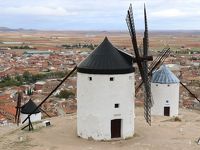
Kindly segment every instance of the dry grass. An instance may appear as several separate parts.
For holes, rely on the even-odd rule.
[[[84,32],[72,32],[68,31],[62,32],[46,32],[40,31],[42,32],[1,32],[0,35],[0,42],[7,41],[13,41],[24,42],[35,47],[35,48],[42,49],[59,49],[59,47],[63,44],[69,44],[86,43],[99,44],[103,39],[106,35],[111,40],[114,45],[120,48],[129,47],[127,48],[132,48],[131,42],[130,39],[128,32],[96,32],[92,31]],[[174,49],[181,48],[181,46],[188,47],[194,49],[198,49],[200,46],[200,34],[198,34],[194,32],[150,32],[150,36],[149,34],[150,40],[150,48],[155,50],[159,50],[168,45]],[[143,34],[139,33],[137,34],[138,38],[138,44],[142,43],[142,35]],[[0,44],[0,47],[10,46],[14,45],[10,45]]]

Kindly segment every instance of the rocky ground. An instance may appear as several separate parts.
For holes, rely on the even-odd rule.
[[[76,115],[69,115],[62,117],[57,117],[49,119],[51,122],[52,126],[48,127],[41,127],[41,123],[34,125],[35,130],[30,132],[26,131],[22,131],[20,127],[0,127],[0,149],[3,150],[55,150],[97,150],[108,149],[115,150],[119,149],[128,150],[190,150],[199,150],[200,146],[196,142],[200,136],[200,112],[192,110],[185,109],[181,109],[179,117],[182,121],[175,121],[169,117],[152,117],[152,126],[148,126],[145,122],[143,116],[143,108],[139,107],[140,108],[136,108],[136,118],[135,122],[136,126],[135,131],[135,137],[125,140],[114,141],[108,142],[100,142],[89,140],[82,139],[76,136]]]

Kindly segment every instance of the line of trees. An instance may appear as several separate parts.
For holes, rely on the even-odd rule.
[[[66,98],[66,99],[70,98],[74,98],[75,96],[75,94],[71,91],[65,90],[61,90],[59,94],[57,95],[56,96],[56,97],[61,98]]]
[[[36,75],[29,73],[31,72],[26,71],[22,74],[24,75],[17,75],[13,77],[12,77],[9,75],[8,75],[1,80],[0,83],[0,88],[12,86],[18,86],[26,84],[32,84],[40,80],[55,78],[63,78],[67,73],[67,71],[50,72],[45,73],[41,74],[42,73],[38,74],[34,74]]]
[[[61,46],[67,49],[80,48],[88,48],[92,50],[96,48],[98,45],[94,44],[83,44],[80,43],[76,44],[65,44]]]
[[[15,49],[36,49],[27,45],[22,45],[20,46],[11,46],[8,48]]]

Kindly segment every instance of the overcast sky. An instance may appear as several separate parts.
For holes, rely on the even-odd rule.
[[[143,29],[143,8],[144,2],[146,3],[149,27],[149,29],[154,30],[174,30],[178,29],[191,30],[200,30],[200,0],[0,0],[0,27],[19,28],[34,29],[57,30],[127,30],[125,18],[130,2],[133,6],[136,26],[137,29]]]

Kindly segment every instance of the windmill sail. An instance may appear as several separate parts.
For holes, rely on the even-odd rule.
[[[199,100],[198,98],[194,93],[190,91],[186,85],[184,85],[180,80],[180,84],[189,92],[189,94],[199,102],[200,102],[200,98]]]
[[[150,125],[151,123],[151,114],[152,100],[151,93],[150,80],[148,78],[148,60],[145,60],[141,63],[143,63],[144,75],[144,91],[145,89],[144,97],[145,95],[144,100],[144,116],[146,120]],[[145,28],[143,42],[143,56],[145,59],[148,55],[148,49],[149,45],[148,36],[148,27],[147,23],[146,8],[144,4],[144,14]]]
[[[28,117],[24,119],[22,123],[25,123],[27,119],[28,121],[29,119],[29,124],[26,126],[21,129],[23,129],[29,126],[29,131],[31,127],[33,129],[30,119],[30,116],[35,113],[35,111],[39,109],[46,100],[59,88],[71,75],[76,71],[77,67],[76,65],[71,72],[69,72],[61,82],[48,94],[50,95],[47,95],[47,97],[31,112],[33,113],[31,113],[27,116]]]
[[[126,20],[130,35],[132,40],[132,45],[133,43],[134,50],[137,50],[134,52],[138,53],[136,55],[140,56],[139,55],[137,43],[136,33],[135,28],[133,14],[132,7],[131,3],[127,14]]]
[[[158,55],[150,65],[149,68],[150,72],[152,69],[152,71],[160,67],[164,61],[170,54],[171,52],[169,47],[165,47]]]
[[[142,57],[140,56],[137,44],[136,34],[134,22],[132,7],[132,5],[130,5],[126,19],[127,24],[131,38],[134,51],[135,55],[135,59],[139,69],[142,80],[144,83],[144,96],[145,94],[144,103],[144,116],[148,124],[151,125],[151,108],[152,104],[151,95],[151,91],[148,76],[148,66],[147,61],[152,60],[152,56],[148,56],[148,32],[146,14],[146,9],[144,9],[145,15],[145,34],[143,40],[143,55]]]
[[[153,62],[149,65],[148,70],[149,81],[150,81],[152,74],[153,71],[157,69],[162,65],[165,60],[170,54],[171,53],[170,48],[164,48],[159,55],[155,58]],[[139,90],[143,83],[143,81],[142,81],[136,86],[135,93],[137,94]]]
[[[144,18],[145,28],[143,42],[143,53],[144,57],[147,57],[148,55],[149,42],[148,35],[148,28],[147,21],[146,8],[144,4]]]

